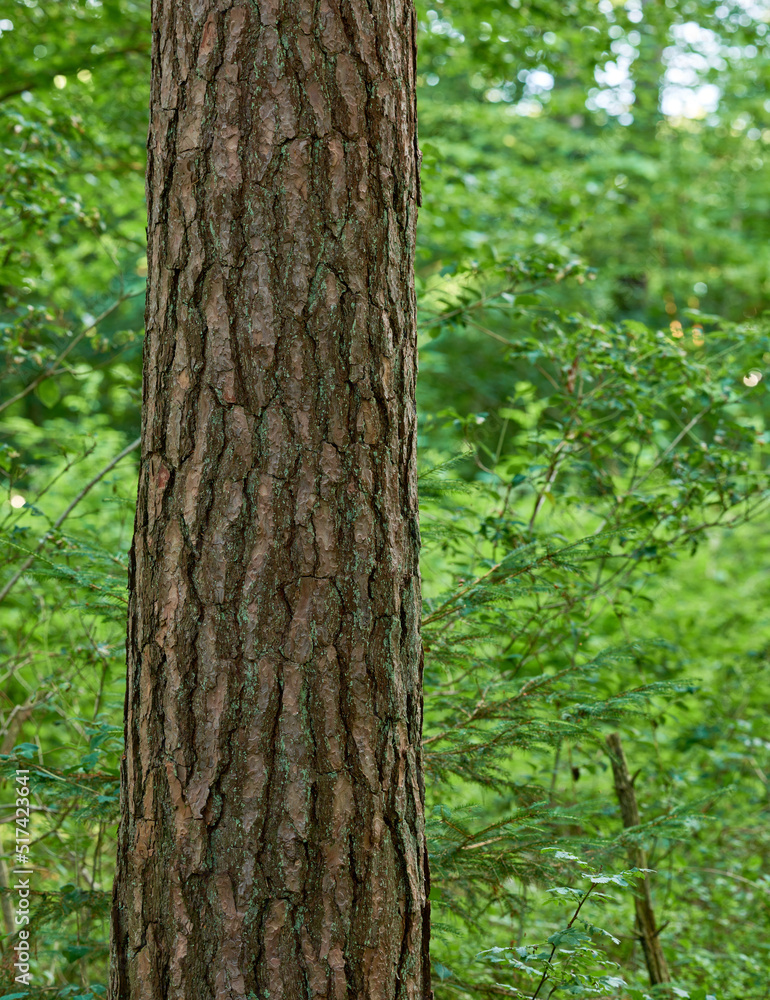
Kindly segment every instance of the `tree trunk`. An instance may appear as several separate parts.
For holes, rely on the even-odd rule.
[[[646,878],[637,887],[634,899],[637,931],[642,946],[651,986],[670,983],[670,976],[659,936],[659,930],[656,921],[648,882]],[[607,736],[606,740],[613,772],[615,789],[625,830],[641,826],[641,821],[636,796],[619,733],[615,732]],[[630,863],[641,870],[647,868],[646,854],[642,846],[631,844],[628,851]]]
[[[414,391],[416,352],[413,252],[418,192],[415,99],[415,19],[411,0],[154,0],[151,115],[147,182],[149,271],[141,470],[130,580],[126,738],[112,935],[110,996],[115,1000],[352,1000],[430,997],[427,886],[421,751],[422,697]]]

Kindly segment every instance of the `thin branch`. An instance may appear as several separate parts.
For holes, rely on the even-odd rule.
[[[0,403],[0,413],[31,393],[44,381],[58,374],[57,369],[62,362],[90,331],[94,329],[126,301],[131,298],[145,294],[144,290],[123,295],[88,325],[75,337],[58,357],[26,387],[10,399]]]
[[[124,458],[138,447],[141,442],[141,438],[137,438],[113,459],[88,483],[82,489],[53,525],[51,531],[46,533],[40,541],[37,547],[22,564],[17,571],[0,591],[0,604],[23,575],[30,567],[54,532],[60,527],[74,509],[95,485],[106,475]]]
[[[706,407],[690,420],[659,457],[644,476],[631,486],[631,488],[637,490],[656,470],[672,451],[681,441],[712,408],[713,401],[710,401]],[[630,495],[630,490],[626,495]]]
[[[554,943],[541,979],[531,999],[536,1000],[540,990],[547,980],[550,970],[550,964],[557,949],[557,943]],[[586,901],[595,886],[592,883],[579,903],[575,912],[567,925],[567,929],[571,928],[578,916],[583,905]]]

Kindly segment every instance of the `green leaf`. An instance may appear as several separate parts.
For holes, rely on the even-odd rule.
[[[71,945],[66,947],[62,948],[62,952],[70,963],[77,961],[87,955],[93,950],[91,947],[83,945]]]
[[[38,384],[35,393],[42,403],[48,408],[53,407],[61,399],[61,392],[58,384],[55,379],[50,378]]]
[[[447,967],[441,963],[435,960],[431,961],[431,968],[436,973],[440,980],[444,981],[453,977],[454,973]]]

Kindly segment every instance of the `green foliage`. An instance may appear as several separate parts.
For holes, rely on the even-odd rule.
[[[595,996],[639,1000],[662,995],[650,987],[633,924],[631,850],[644,847],[661,939],[675,981],[667,995],[702,1000],[760,1000],[770,975],[768,925],[768,699],[767,382],[743,379],[770,362],[766,311],[770,285],[766,119],[768,19],[763,6],[734,0],[674,2],[439,0],[419,7],[419,91],[424,196],[418,246],[427,806],[432,872],[434,986],[437,998]],[[138,434],[144,250],[143,171],[149,67],[149,5],[143,0],[13,0],[2,21],[0,253],[0,469],[7,492],[0,513],[0,746],[3,931],[0,991],[9,997],[103,997],[122,731],[125,583],[135,481],[134,454],[108,468]],[[10,922],[13,778],[18,767],[30,772],[32,984],[15,982]],[[623,830],[603,737],[621,729],[642,814],[641,827]]]
[[[607,938],[616,945],[621,943],[613,934],[589,921],[583,908],[590,901],[595,904],[613,899],[605,891],[596,891],[597,886],[631,887],[636,880],[645,878],[648,871],[635,868],[615,874],[601,873],[569,852],[553,849],[554,858],[561,862],[573,862],[582,867],[581,878],[588,881],[588,887],[556,886],[549,889],[550,901],[573,911],[561,928],[550,935],[545,943],[530,946],[494,947],[480,954],[493,963],[508,963],[517,982],[530,984],[523,990],[511,983],[507,989],[511,996],[536,999],[539,995],[552,995],[559,992],[569,996],[607,995],[608,991],[614,991],[627,985],[614,964],[608,961],[593,941]]]
[[[430,778],[432,857],[439,920],[476,940],[550,924],[536,888],[560,882],[559,865],[539,852],[554,841],[573,845],[601,867],[620,861],[632,843],[658,846],[685,859],[687,839],[719,805],[719,785],[688,793],[684,787],[652,806],[650,818],[633,834],[623,834],[611,804],[603,737],[608,725],[652,734],[658,759],[645,764],[653,786],[667,774],[660,756],[661,729],[672,706],[687,709],[714,678],[689,671],[685,641],[644,627],[661,594],[718,526],[736,531],[762,515],[767,501],[762,410],[742,376],[768,346],[763,328],[712,323],[706,346],[630,320],[610,326],[548,306],[516,308],[517,271],[506,284],[496,266],[488,274],[477,268],[461,271],[460,292],[453,296],[442,278],[443,317],[453,325],[432,343],[473,342],[474,328],[496,335],[496,377],[511,388],[481,416],[452,408],[423,418],[424,454],[454,437],[476,489],[459,494],[446,466],[439,465],[423,475],[423,523],[429,527],[425,566],[426,764]],[[559,989],[607,995],[604,963],[621,962],[628,977],[641,971],[625,949],[583,941]],[[471,991],[493,984],[477,973],[473,987],[471,953],[448,938],[434,949],[444,969],[469,969],[461,978]],[[509,967],[533,954],[529,933],[507,954]],[[530,266],[545,291],[549,270],[539,253]],[[562,269],[552,260],[552,285],[563,281]],[[473,809],[455,807],[471,794],[477,803]],[[544,959],[530,969],[556,974]]]

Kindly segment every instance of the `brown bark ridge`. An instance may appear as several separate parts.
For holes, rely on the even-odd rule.
[[[659,936],[659,929],[656,923],[649,886],[646,879],[637,886],[634,899],[637,931],[641,942],[651,985],[670,983],[670,976]],[[619,804],[624,828],[629,829],[640,826],[641,822],[636,796],[619,733],[609,734],[606,740],[613,772],[615,789]],[[629,849],[629,860],[632,865],[640,869],[648,868],[644,849],[633,844]]]
[[[415,100],[415,14],[409,0],[153,0],[153,65],[147,184],[149,272],[141,469],[130,579],[126,721],[117,876],[113,900],[110,987],[111,1000],[425,1000],[430,994],[428,880],[423,807],[419,544],[416,478],[414,236],[419,195]]]

